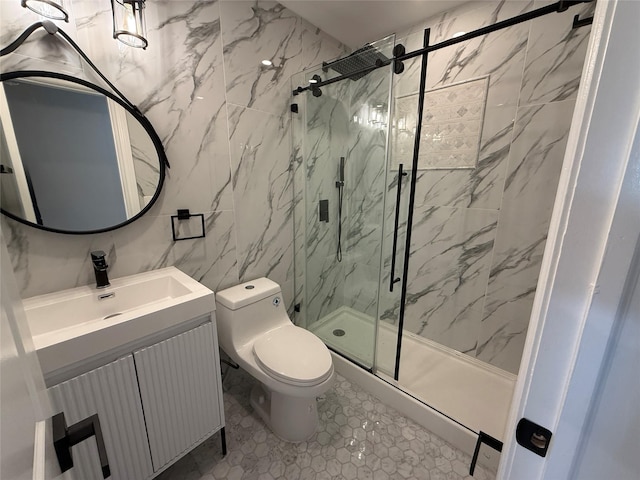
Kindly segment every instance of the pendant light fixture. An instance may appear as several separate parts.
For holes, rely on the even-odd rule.
[[[22,7],[27,8],[32,11],[47,18],[55,20],[64,20],[65,22],[69,22],[69,16],[64,6],[65,0],[21,0]]]
[[[146,49],[148,42],[146,38],[146,27],[144,13],[145,0],[111,0],[113,19],[113,38],[129,46]]]

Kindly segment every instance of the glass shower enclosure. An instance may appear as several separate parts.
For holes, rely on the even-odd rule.
[[[451,22],[482,27],[461,37],[449,38],[440,30],[419,32],[409,33],[399,41],[412,54],[394,54],[394,36],[369,45],[343,58],[293,76],[292,129],[294,160],[295,323],[315,333],[333,350],[473,432],[502,439],[524,344],[573,111],[573,96],[578,83],[589,31],[574,29],[571,13],[551,4],[531,11],[529,6],[501,2],[461,14]],[[541,38],[573,59],[556,64],[553,57],[524,55],[538,47]],[[562,79],[573,79],[559,96],[547,73],[551,65],[562,70]],[[404,67],[400,73],[391,58],[399,59]],[[507,20],[494,22],[496,10]],[[542,21],[528,21],[551,14]]]
[[[347,80],[314,89],[314,83],[357,71],[393,56],[394,37],[390,36],[344,58],[292,76],[293,85],[308,85],[312,89],[295,99],[298,110],[292,117],[293,147],[295,163],[295,255],[296,297],[299,301],[296,322],[319,336],[331,349],[368,369],[374,366],[377,319],[379,315],[381,283],[385,275],[383,271],[383,241],[388,210],[395,205],[396,198],[390,198],[388,187],[389,116],[392,81],[391,66],[377,69],[367,74],[354,74]]]
[[[405,62],[403,74],[394,74],[393,51],[396,41],[392,35],[343,58],[293,76],[293,88],[302,85],[309,87],[293,97],[292,131],[294,159],[296,323],[318,335],[330,349],[411,395],[476,433],[482,431],[501,438],[515,377],[474,358],[475,325],[482,318],[482,291],[486,286],[497,212],[453,207],[436,196],[438,186],[482,170],[477,164],[481,149],[485,118],[489,75],[481,75],[440,86],[420,87],[421,58]],[[420,129],[418,123],[420,104],[426,113]],[[407,40],[415,48],[422,39],[417,35]],[[327,84],[332,78],[348,75],[348,79]],[[389,65],[366,71],[378,61]],[[416,150],[416,133],[420,131],[420,150]],[[408,241],[409,223],[412,234]]]

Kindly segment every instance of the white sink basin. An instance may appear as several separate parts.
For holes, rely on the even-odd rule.
[[[103,289],[87,286],[29,298],[23,302],[36,350],[45,375],[153,334],[215,311],[214,293],[209,289],[174,267],[144,273],[111,280],[111,286]]]

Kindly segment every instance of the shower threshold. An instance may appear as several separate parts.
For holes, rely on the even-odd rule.
[[[419,336],[404,332],[403,337],[399,381],[395,381],[391,374],[394,369],[397,328],[385,322],[381,322],[377,340],[376,375],[427,405],[475,432],[483,431],[502,441],[517,376]],[[373,366],[373,344],[375,336],[375,323],[373,318],[348,307],[342,307],[313,324],[311,330],[329,346],[343,355],[369,367]],[[343,335],[334,335],[335,330],[345,331]]]

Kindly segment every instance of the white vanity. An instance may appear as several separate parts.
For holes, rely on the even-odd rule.
[[[110,281],[112,286],[100,290],[88,286],[26,299],[24,304],[34,343],[53,403],[59,411],[63,411],[69,425],[98,413],[113,480],[151,479],[220,429],[224,451],[224,418],[218,347],[215,319],[215,302],[213,292],[175,268],[171,267]],[[74,474],[77,479],[89,480],[102,478],[95,440],[91,438],[73,447]]]

